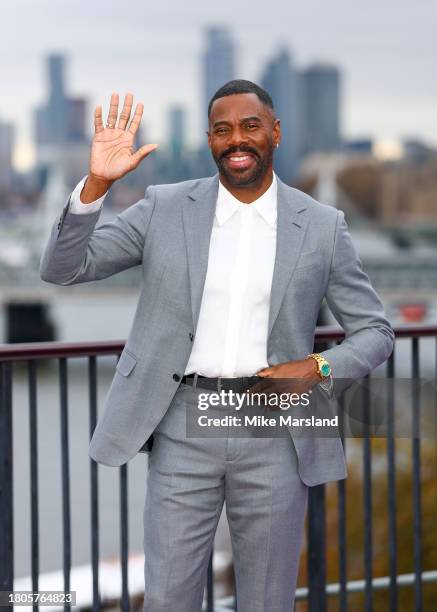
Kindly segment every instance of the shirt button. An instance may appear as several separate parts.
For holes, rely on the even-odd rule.
[[[178,382],[182,379],[181,378],[176,372],[174,375],[173,373],[173,381],[174,379],[177,383]]]

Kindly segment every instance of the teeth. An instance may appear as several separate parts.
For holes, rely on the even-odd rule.
[[[230,157],[230,160],[233,161],[244,161],[250,158],[250,156],[233,156],[235,157]]]

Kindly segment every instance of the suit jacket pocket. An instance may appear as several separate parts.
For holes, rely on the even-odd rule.
[[[312,252],[302,253],[296,265],[296,271],[304,268],[313,267],[321,267],[325,264],[322,256],[319,251],[310,251]]]
[[[136,365],[137,364],[137,360],[135,356],[124,349],[120,356],[120,357],[116,365],[116,370],[122,375],[126,377],[130,374]]]

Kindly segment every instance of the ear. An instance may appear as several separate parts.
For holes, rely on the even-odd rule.
[[[280,120],[276,118],[275,120],[274,118],[273,133],[273,141],[275,145],[279,144],[281,139],[281,135]]]
[[[209,131],[209,130],[205,132],[207,136],[208,147],[211,149],[211,135]]]

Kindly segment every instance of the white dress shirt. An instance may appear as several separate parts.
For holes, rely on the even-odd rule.
[[[250,376],[268,365],[267,356],[267,337],[271,288],[276,250],[277,204],[277,179],[274,173],[272,183],[265,193],[252,203],[246,204],[236,198],[219,182],[216,210],[212,230],[207,271],[196,333],[191,353],[184,374],[196,373],[210,377],[231,377]],[[102,204],[106,194],[91,204],[85,204],[80,201],[80,193],[86,180],[85,176],[72,192],[70,213],[85,214],[98,210]],[[331,389],[332,379],[327,383],[321,383],[322,388]]]
[[[267,356],[267,336],[271,287],[276,248],[277,183],[275,175],[272,184],[262,196],[250,204],[243,203],[236,198],[219,182],[217,203],[211,236],[207,271],[194,344],[185,373],[196,373],[211,377],[234,377],[254,375],[261,368],[268,367]]]

